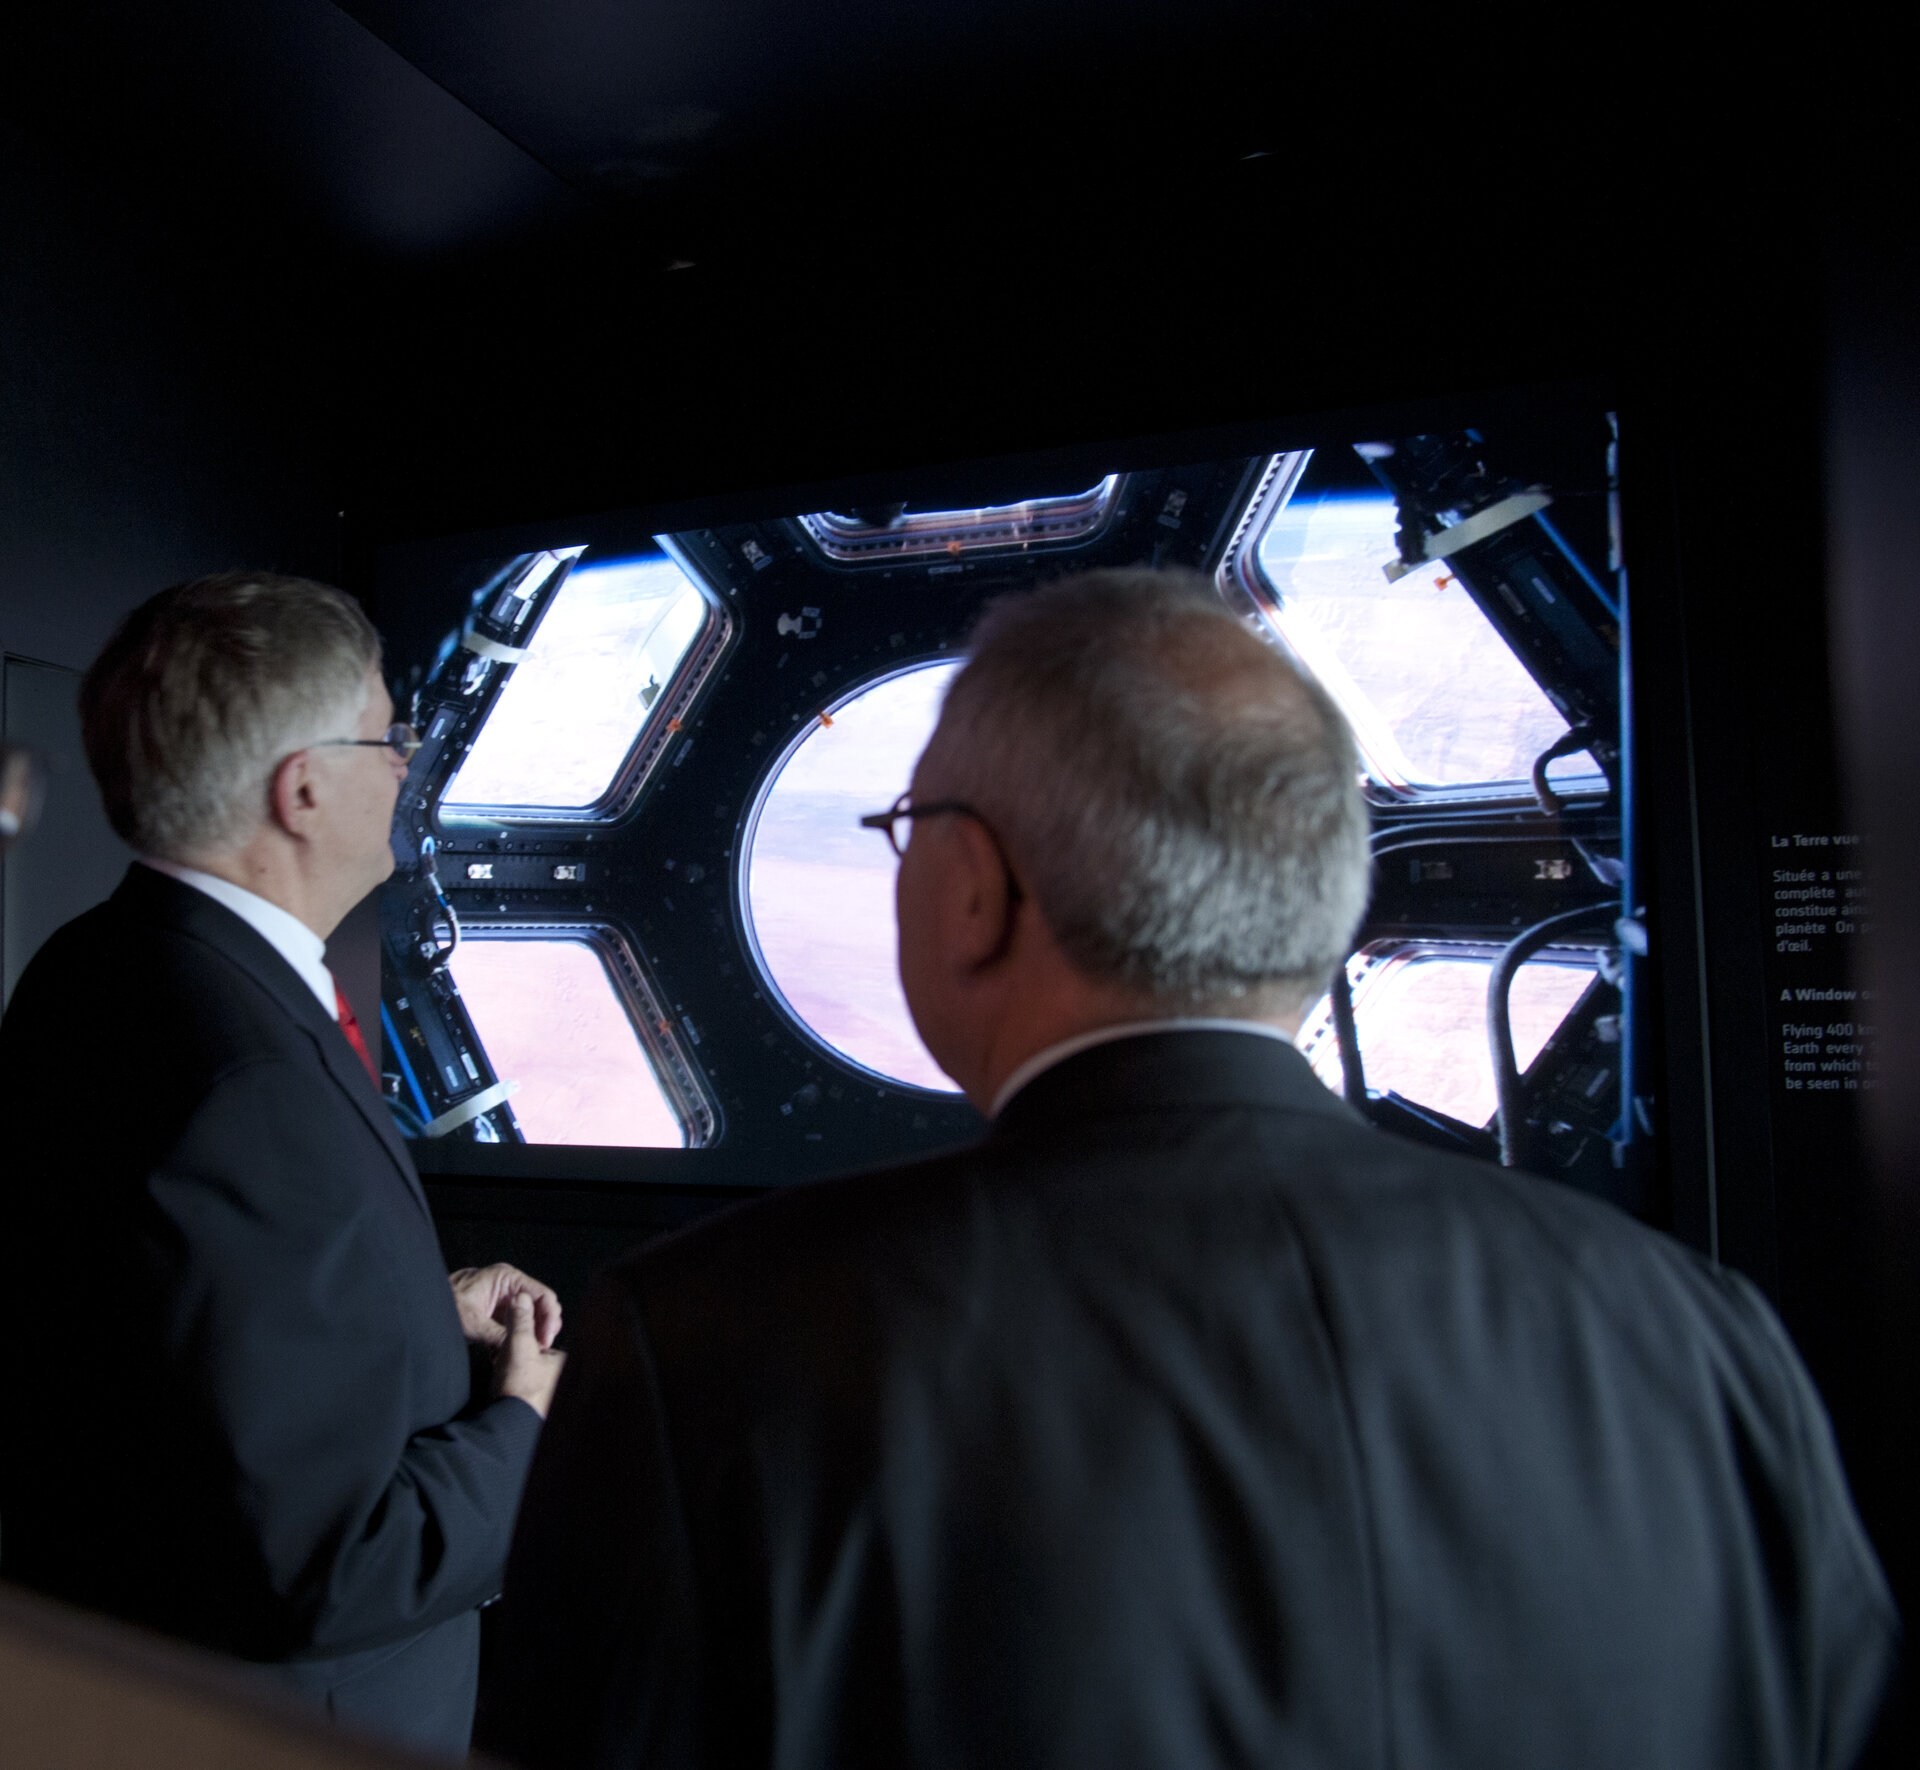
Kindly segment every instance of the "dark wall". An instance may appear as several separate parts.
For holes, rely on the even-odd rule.
[[[161,92],[142,97],[135,70],[80,34],[64,43],[67,60],[13,36],[3,42],[20,94],[0,125],[0,649],[9,659],[6,732],[47,754],[51,802],[39,832],[7,859],[4,970],[9,985],[47,933],[110,889],[127,857],[107,827],[80,751],[73,699],[82,670],[127,609],[165,585],[207,571],[254,565],[334,576],[339,566],[334,419],[329,397],[331,343],[310,324],[327,273],[310,248],[292,254],[285,230],[232,204],[232,180],[217,188],[207,173],[207,143],[168,121]],[[68,78],[85,50],[87,79]]]
[[[178,220],[88,176],[44,165],[45,144],[0,133],[0,231],[7,248],[0,256],[0,646],[15,654],[82,668],[127,608],[163,585],[200,571],[250,564],[332,573],[337,567],[337,500],[331,496],[331,413],[315,397],[325,378],[301,362],[295,341],[271,336],[261,288],[221,286],[225,267],[179,229]]]
[[[1910,230],[1891,225],[1877,192],[1914,187],[1920,156],[1903,128],[1899,70],[1859,44],[1847,67],[1845,126],[1835,130],[1834,226],[1829,245],[1829,358],[1824,411],[1835,693],[1850,814],[1872,843],[1878,907],[1863,950],[1859,981],[1874,994],[1882,1084],[1866,1104],[1868,1155],[1857,1211],[1866,1245],[1844,1320],[1854,1327],[1856,1405],[1871,1423],[1870,1450],[1856,1470],[1910,1622],[1920,1609],[1920,1522],[1911,1503],[1911,1448],[1920,1431],[1920,1220],[1920,822],[1914,811],[1920,752],[1913,685],[1920,679],[1920,599],[1914,595],[1920,531],[1920,251]],[[1910,1676],[1906,1742],[1917,1736]]]
[[[79,673],[63,666],[7,656],[0,676],[0,727],[8,744],[34,753],[49,782],[31,840],[10,845],[0,863],[0,1005],[9,1000],[22,970],[48,937],[81,909],[108,896],[125,872],[130,853],[109,826],[84,757],[77,702]]]

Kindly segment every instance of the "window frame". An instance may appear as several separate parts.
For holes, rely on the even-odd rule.
[[[596,955],[672,1114],[683,1128],[682,1150],[710,1148],[720,1140],[724,1127],[720,1103],[683,1042],[663,996],[626,933],[610,920],[593,917],[466,916],[460,920],[460,942],[559,941],[586,946]],[[461,993],[450,965],[447,972],[478,1045],[497,1076],[500,1072],[487,1047],[486,1033]],[[522,1142],[533,1143],[522,1131]]]
[[[1364,942],[1341,962],[1350,967],[1357,958],[1368,962],[1357,978],[1348,972],[1357,1033],[1366,996],[1396,969],[1436,961],[1485,963],[1490,973],[1506,946],[1503,941],[1391,935]],[[1572,939],[1554,942],[1528,957],[1520,968],[1541,963],[1588,970],[1589,982],[1521,1073],[1523,1080],[1549,1054],[1562,1028],[1572,1021],[1594,986],[1605,984],[1600,955],[1607,949],[1604,942]],[[1315,1078],[1338,1094],[1345,1080],[1337,1054],[1337,1040],[1329,990],[1309,1005],[1293,1044],[1312,1067],[1323,1051],[1335,1050],[1335,1079],[1331,1082],[1314,1067]],[[1492,1060],[1483,1013],[1477,1029],[1491,1069]],[[1426,1112],[1445,1113],[1442,1107],[1404,1095],[1400,1096]],[[1488,1130],[1497,1124],[1498,1106],[1488,1121],[1471,1129]],[[1576,957],[1591,954],[1590,963]],[[1378,1088],[1378,1094],[1398,1090]]]
[[[1120,506],[1126,475],[1113,472],[1084,492],[973,509],[923,512],[902,516],[895,524],[880,529],[835,512],[803,513],[792,519],[815,549],[830,563],[841,566],[933,562],[937,568],[941,557],[991,551],[1023,553],[1081,544],[1096,538],[1107,526]]]
[[[1300,623],[1289,622],[1282,595],[1268,577],[1259,556],[1266,533],[1297,490],[1315,451],[1309,448],[1275,454],[1264,468],[1215,572],[1215,584],[1221,598],[1302,671],[1332,695],[1353,730],[1362,760],[1367,798],[1380,805],[1539,805],[1531,778],[1427,785],[1412,781],[1390,761],[1400,746],[1386,721],[1367,703],[1363,709],[1351,706],[1335,685],[1347,672],[1336,656],[1331,670],[1314,662],[1322,646]],[[1601,796],[1606,789],[1605,777],[1596,770],[1552,783],[1566,796]],[[1356,683],[1353,691],[1363,702],[1367,699]]]
[[[564,808],[466,801],[451,806],[449,797],[467,758],[464,754],[449,774],[433,807],[434,826],[441,833],[470,831],[477,828],[536,829],[605,829],[619,824],[633,812],[674,737],[680,734],[691,710],[736,638],[737,624],[729,606],[683,548],[670,535],[652,536],[653,543],[700,595],[708,612],[701,630],[642,719],[606,789],[589,806]],[[626,552],[596,560],[589,546],[575,559],[560,583],[550,590],[520,645],[522,652],[530,650],[547,615],[577,568],[619,563],[642,556]],[[503,661],[506,671],[466,742],[469,753],[507,693],[521,659]]]

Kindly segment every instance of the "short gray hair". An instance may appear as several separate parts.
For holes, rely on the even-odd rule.
[[[1199,576],[1138,568],[1084,573],[991,605],[974,632],[970,660],[951,685],[927,758],[940,792],[966,797],[993,826],[1065,955],[1084,972],[1184,1006],[1229,1005],[1255,990],[1318,991],[1347,953],[1369,897],[1368,823],[1356,747],[1347,723],[1324,690],[1230,614]]]
[[[380,660],[380,637],[356,602],[337,589],[305,579],[257,573],[226,573],[174,586],[149,599],[124,620],[83,680],[80,699],[84,744],[112,827],[136,852],[178,860],[242,843],[266,815],[268,783],[279,759],[326,736],[341,736],[363,706],[367,674]]]

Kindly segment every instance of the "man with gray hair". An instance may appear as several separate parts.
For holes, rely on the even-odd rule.
[[[1751,1287],[1601,1204],[1537,1179],[1433,1153],[1371,1130],[1317,1082],[1289,1038],[1350,944],[1367,896],[1367,827],[1353,742],[1328,697],[1229,616],[1200,581],[1103,571],[989,610],[905,797],[867,820],[899,848],[900,975],[931,1053],[994,1123],[981,1146],[899,1169],[794,1188],[634,1253],[602,1276],[530,1482],[507,1585],[508,1740],[530,1766],[1142,1766],[1840,1766],[1862,1749],[1890,1668],[1896,1624],[1815,1396],[1776,1321]]]
[[[24,972],[0,1031],[0,1108],[10,1139],[5,1184],[13,1332],[8,1419],[0,1434],[0,1572],[31,1587],[258,1662],[266,1678],[352,1725],[449,1755],[464,1755],[475,1703],[479,1606],[497,1594],[519,1492],[558,1375],[558,1304],[549,1288],[504,1265],[447,1275],[418,1176],[386,1110],[365,1038],[324,960],[327,935],[392,869],[390,818],[416,739],[393,719],[374,629],[349,597],[306,580],[236,573],[166,590],[129,615],[82,683],[83,736],[111,823],[140,858],[112,898],[56,933]],[[493,1351],[492,1399],[472,1400],[469,1343]]]

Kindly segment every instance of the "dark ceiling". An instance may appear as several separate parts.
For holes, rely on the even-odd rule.
[[[342,495],[384,533],[497,519],[1565,374],[1663,374],[1675,356],[1774,330],[1804,273],[1792,247],[1815,122],[1791,103],[1797,47],[1687,29],[1685,8],[1517,4],[1086,0],[832,0],[71,0],[57,13],[2,26],[13,101],[0,126],[89,213],[116,212],[221,286],[218,337],[311,364],[315,407],[339,427]]]
[[[1549,39],[1536,9],[1505,0],[1458,9],[1400,1],[1188,0],[1176,9],[1135,0],[815,0],[540,0],[71,0],[54,16],[11,23],[8,63],[42,151],[56,158],[121,155],[128,178],[175,170],[197,151],[202,182],[261,181],[283,209],[357,247],[416,257],[525,227],[579,221],[588,207],[663,238],[690,222],[676,193],[711,185],[781,222],[798,218],[857,256],[867,240],[915,234],[968,253],[1083,232],[1089,218],[1133,214],[1148,235],[1179,237],[1179,214],[1143,215],[1128,193],[1142,181],[1189,205],[1251,156],[1269,156],[1296,204],[1330,191],[1370,211],[1339,218],[1351,245],[1367,238],[1381,267],[1470,246],[1544,197],[1589,214],[1671,126],[1664,88],[1703,112],[1738,71],[1674,25],[1585,0],[1558,9]],[[710,237],[725,238],[724,216],[707,215]]]
[[[908,7],[882,0],[795,5],[766,0],[692,0],[646,5],[604,0],[557,0],[537,7],[511,0],[345,0],[343,8],[383,41],[577,190],[615,198],[639,197],[702,170],[729,153],[766,151],[836,114],[891,108],[922,115],[971,90],[989,98],[1011,65],[1042,66],[1065,78],[1078,65],[1110,60],[1115,46],[1156,45],[1156,59],[1177,64],[1226,27],[1251,34],[1292,11],[1199,0],[1177,18],[1140,0],[945,0]]]
[[[1176,16],[1133,0],[978,0],[904,7],[867,0],[796,6],[766,0],[648,5],[606,0],[75,0],[57,16],[11,22],[8,61],[40,151],[56,160],[120,158],[130,182],[190,174],[202,186],[258,182],[288,218],[317,225],[351,247],[411,256],[580,218],[587,203],[666,236],[677,190],[710,179],[780,199],[831,166],[836,185],[807,193],[832,229],[884,228],[912,180],[934,176],[920,221],[974,239],[983,225],[1074,219],[1116,174],[1159,157],[1199,163],[1215,148],[1257,152],[1311,91],[1328,85],[1323,50],[1350,60],[1340,24],[1317,21],[1309,6],[1193,0]],[[982,190],[970,174],[1017,169],[1030,175],[1025,189]],[[1318,65],[1309,87],[1295,71]]]

